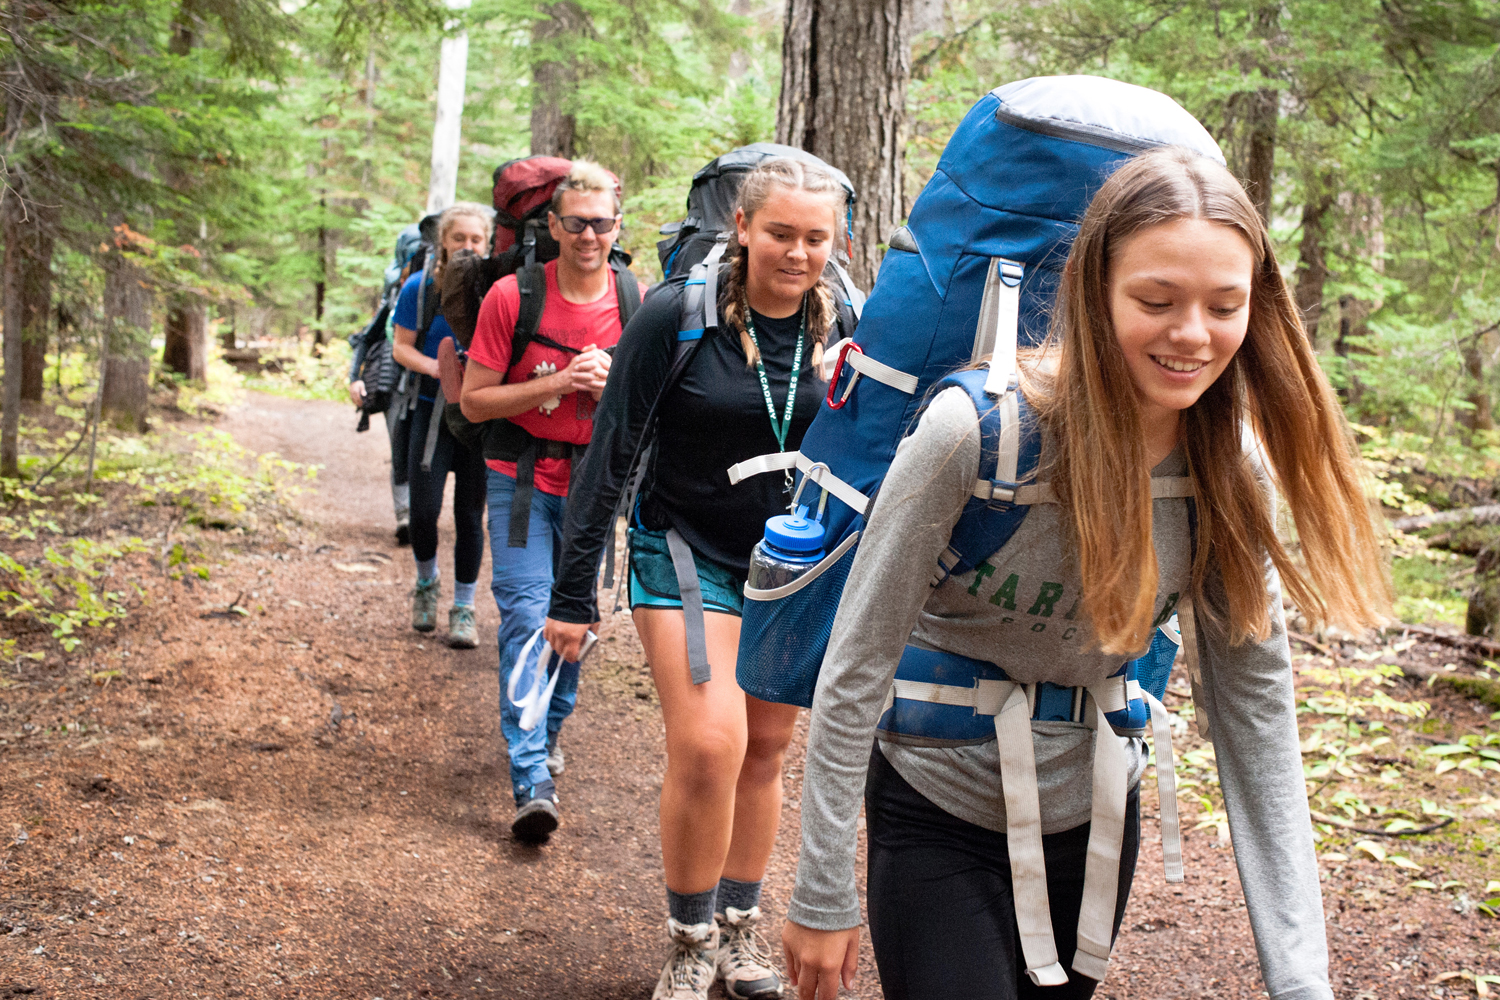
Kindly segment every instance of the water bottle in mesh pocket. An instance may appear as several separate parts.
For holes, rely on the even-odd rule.
[[[789,585],[769,590],[746,589],[736,672],[739,685],[747,694],[766,701],[810,708],[819,670],[826,651],[841,595],[853,562],[859,533],[855,531],[813,568]]]

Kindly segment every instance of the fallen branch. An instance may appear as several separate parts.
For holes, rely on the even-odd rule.
[[[1440,524],[1454,523],[1472,520],[1475,524],[1500,523],[1500,504],[1492,504],[1439,512],[1434,514],[1410,516],[1399,518],[1392,522],[1392,527],[1396,530],[1404,532],[1412,532]]]
[[[39,475],[30,488],[34,491],[41,486],[43,481],[54,472],[79,448],[88,432],[93,415],[91,413],[86,421],[85,426],[78,439],[55,463]]]
[[[1315,820],[1358,833],[1375,836],[1392,837],[1416,836],[1434,832],[1454,822],[1454,817],[1446,817],[1436,823],[1424,827],[1388,832],[1380,829],[1360,827],[1350,821],[1311,810],[1311,816]]]
[[[1459,635],[1441,632],[1427,626],[1403,624],[1386,629],[1388,633],[1398,629],[1404,633],[1423,637],[1428,640],[1457,648],[1468,648],[1477,650],[1491,656],[1500,657],[1500,643],[1479,636]]]
[[[1289,629],[1287,633],[1290,639],[1301,643],[1327,656],[1338,658],[1339,654],[1328,646],[1318,642],[1311,637]]]

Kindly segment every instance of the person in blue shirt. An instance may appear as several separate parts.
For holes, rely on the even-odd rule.
[[[418,401],[409,422],[410,538],[419,576],[413,592],[412,625],[420,633],[436,630],[440,585],[437,562],[438,523],[446,481],[450,470],[456,479],[452,503],[455,528],[454,551],[454,598],[449,614],[448,644],[455,648],[476,648],[478,639],[473,600],[483,552],[488,473],[480,451],[463,446],[444,425],[437,361],[438,345],[452,333],[440,310],[441,270],[451,254],[464,249],[487,255],[493,231],[493,212],[475,202],[460,202],[445,210],[438,220],[436,247],[431,264],[404,284],[394,314],[395,341],[392,353],[396,361],[416,374]]]

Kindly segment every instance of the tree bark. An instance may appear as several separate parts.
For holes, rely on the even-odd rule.
[[[1303,206],[1301,227],[1302,232],[1296,276],[1295,300],[1301,314],[1309,343],[1316,345],[1319,323],[1323,314],[1323,292],[1329,276],[1325,244],[1325,218],[1333,203],[1332,195],[1309,197]]]
[[[144,282],[144,275],[119,250],[108,254],[105,260],[104,312],[106,339],[106,354],[102,392],[102,407],[105,416],[120,429],[144,431],[149,400],[149,341],[151,294]]]
[[[1232,115],[1242,123],[1235,166],[1240,178],[1263,220],[1269,222],[1273,204],[1274,172],[1279,106],[1279,92],[1271,87],[1237,93],[1231,101]],[[1259,3],[1253,13],[1251,35],[1257,49],[1242,61],[1242,69],[1247,75],[1257,71],[1267,79],[1275,74],[1270,58],[1273,45],[1278,33],[1281,8],[1279,0]]]
[[[577,86],[577,70],[573,56],[565,51],[569,36],[582,37],[590,27],[586,14],[571,0],[562,0],[544,7],[548,17],[533,22],[531,50],[539,56],[531,66],[532,74],[530,132],[530,150],[533,155],[546,155],[571,158],[575,156],[576,120],[574,115],[565,111]]]
[[[206,377],[206,343],[207,313],[206,306],[201,297],[189,295],[174,301],[166,316],[163,366],[192,380],[203,381]]]
[[[1462,349],[1465,371],[1470,383],[1465,397],[1470,405],[1469,409],[1459,411],[1456,420],[1470,431],[1494,430],[1494,423],[1491,398],[1485,375],[1483,355],[1483,342],[1478,338],[1474,338]]]
[[[851,274],[858,285],[867,289],[873,284],[881,257],[880,247],[906,214],[904,191],[904,154],[906,138],[906,93],[911,74],[911,0],[787,0],[783,45],[782,84],[776,131],[776,141],[807,150],[847,173],[857,192],[853,213]]]
[[[0,223],[5,244],[3,267],[3,416],[0,420],[0,476],[19,477],[18,446],[19,418],[21,405],[23,316],[22,273],[24,209],[18,194],[18,179],[13,171],[8,179],[11,189],[5,192],[0,203]]]

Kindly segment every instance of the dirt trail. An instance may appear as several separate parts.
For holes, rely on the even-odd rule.
[[[515,844],[507,831],[513,807],[498,720],[494,605],[480,588],[481,649],[454,652],[406,627],[411,554],[391,543],[385,440],[379,425],[356,437],[347,407],[253,395],[221,424],[249,447],[325,467],[300,502],[315,525],[300,545],[249,549],[215,569],[213,581],[140,611],[116,646],[72,665],[57,691],[30,704],[26,718],[0,717],[0,936],[0,997],[350,997],[646,998],[662,955],[663,891],[655,816],[664,760],[660,721],[628,615],[611,617],[564,736],[568,768],[560,780],[564,826],[544,849]],[[1145,790],[1145,848],[1113,971],[1098,997],[1259,997],[1264,995],[1232,857],[1209,832],[1188,835],[1188,884],[1162,884],[1153,792]],[[1435,908],[1382,913],[1383,897],[1356,899],[1330,898],[1330,934],[1339,997],[1417,995],[1411,963],[1436,933],[1474,935],[1461,949],[1481,962],[1495,940]],[[784,914],[794,872],[805,718],[789,757],[787,807],[767,883],[766,910]],[[866,942],[856,997],[880,996]],[[120,669],[121,677],[102,688],[85,683],[87,670]],[[225,613],[238,593],[251,614]],[[779,953],[779,924],[766,933]]]

